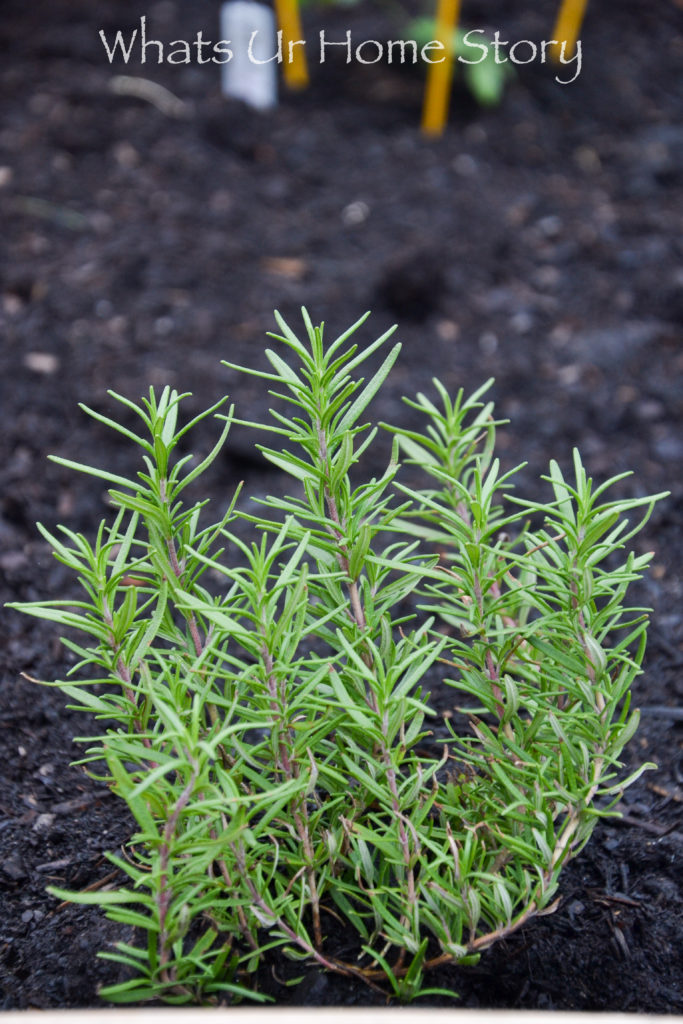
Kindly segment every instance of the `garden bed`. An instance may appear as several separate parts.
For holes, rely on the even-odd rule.
[[[443,140],[425,141],[418,131],[423,80],[411,69],[330,61],[314,67],[312,87],[261,116],[221,99],[212,67],[110,67],[97,33],[134,27],[143,13],[164,40],[211,33],[217,16],[215,3],[45,2],[26,5],[5,3],[0,34],[11,57],[0,69],[4,114],[0,137],[2,345],[0,354],[0,586],[3,601],[59,596],[71,585],[35,531],[35,520],[91,532],[106,510],[103,489],[46,461],[49,452],[130,472],[129,449],[78,410],[77,402],[108,410],[107,387],[136,398],[154,383],[192,391],[197,411],[237,384],[220,359],[260,366],[274,306],[293,322],[302,303],[334,332],[372,308],[367,342],[397,319],[404,352],[372,415],[396,423],[400,395],[427,388],[434,373],[456,390],[494,376],[498,412],[512,420],[501,437],[508,466],[526,460],[529,487],[553,456],[568,467],[575,444],[598,480],[633,468],[624,495],[670,491],[638,540],[639,550],[655,549],[652,568],[636,598],[654,609],[648,654],[634,695],[644,719],[628,750],[629,767],[650,759],[659,765],[627,792],[621,821],[605,822],[563,877],[561,907],[486,953],[477,968],[441,970],[432,981],[461,993],[463,1006],[673,1012],[683,1010],[683,969],[680,956],[683,759],[680,717],[682,646],[681,385],[683,128],[678,68],[683,50],[680,6],[667,0],[646,8],[634,0],[609,13],[588,10],[581,76],[562,87],[540,66],[519,67],[500,107],[482,112],[457,84],[450,123]],[[96,1006],[98,984],[115,981],[117,968],[93,956],[122,935],[94,909],[59,905],[44,892],[47,883],[78,889],[105,883],[111,868],[103,854],[127,841],[131,826],[123,805],[69,762],[79,754],[70,739],[89,730],[85,717],[63,710],[63,696],[20,677],[57,678],[69,667],[53,630],[9,611],[0,632],[0,741],[4,776],[0,801],[1,966],[2,1009]],[[258,985],[280,1004],[382,1005],[383,996],[363,986],[310,969],[302,986],[284,984],[301,970],[279,959],[264,970]],[[278,475],[264,466],[247,431],[236,432],[211,477],[213,502],[222,505],[242,478],[248,495],[280,487]],[[502,28],[513,39],[547,38],[556,5],[497,3],[468,5],[467,24]],[[365,4],[349,10],[307,13],[308,30],[383,39],[399,30],[379,6]],[[169,117],[145,100],[112,93],[111,76],[125,71],[160,81],[185,103],[184,117]],[[238,414],[255,420],[265,412],[261,388],[239,381]],[[429,681],[438,712],[450,712],[455,698],[436,675]]]

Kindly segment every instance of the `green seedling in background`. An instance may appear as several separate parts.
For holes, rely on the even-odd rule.
[[[551,461],[546,500],[528,501],[513,494],[515,470],[503,471],[495,453],[497,421],[485,385],[469,398],[434,383],[434,395],[410,399],[414,428],[386,426],[392,454],[381,476],[363,479],[358,459],[384,437],[366,423],[367,410],[400,354],[396,344],[364,379],[362,365],[382,353],[391,331],[363,350],[349,340],[365,318],[329,345],[304,311],[303,340],[280,317],[267,371],[230,368],[265,379],[274,403],[262,455],[290,478],[290,494],[241,507],[238,491],[213,520],[204,500],[187,500],[225,444],[235,414],[221,403],[182,425],[185,397],[167,388],[136,403],[114,394],[138,428],[86,408],[89,414],[124,437],[142,461],[128,476],[58,458],[59,464],[106,482],[114,512],[87,537],[65,527],[40,533],[79,581],[82,594],[12,606],[59,625],[77,662],[67,678],[52,684],[99,723],[82,759],[127,805],[137,825],[124,856],[110,854],[120,880],[106,891],[49,890],[58,898],[97,905],[136,936],[101,955],[124,966],[127,979],[101,991],[108,1001],[218,1004],[262,997],[255,986],[257,967],[269,951],[378,986],[405,1002],[428,992],[429,969],[446,964],[473,964],[489,946],[556,905],[559,874],[647,764],[625,775],[619,756],[639,724],[629,695],[645,651],[647,611],[627,604],[628,587],[648,565],[649,556],[629,554],[628,543],[649,515],[656,497],[617,500],[589,479],[576,452],[570,479]],[[213,415],[221,426],[214,449],[202,461],[178,453],[179,443],[197,422]],[[441,722],[431,705],[427,685],[446,678],[461,718]],[[346,950],[333,940],[342,928]]]
[[[496,62],[494,48],[490,45],[483,59],[480,47],[472,48],[464,42],[468,31],[457,28],[453,33],[453,50],[455,58],[455,67],[462,69],[463,79],[468,89],[479,105],[483,107],[491,107],[499,105],[502,100],[506,84],[515,78],[515,74],[509,63]],[[406,29],[407,35],[421,47],[436,38],[436,19],[428,17],[420,17],[409,22]],[[457,61],[458,56],[478,62],[471,64]],[[483,44],[488,42],[485,38],[479,40]]]
[[[478,104],[483,107],[493,107],[501,104],[506,85],[515,78],[515,73],[509,62],[498,63],[495,58],[495,48],[490,44],[483,59],[481,46],[471,47],[464,41],[468,31],[457,28],[453,32],[453,51],[456,62],[454,66],[462,69],[464,83]],[[437,22],[434,16],[423,16],[407,20],[406,12],[400,3],[389,3],[388,7],[395,23],[401,25],[402,38],[414,40],[418,49],[437,38]],[[351,8],[359,6],[362,0],[305,0],[304,6],[340,7]],[[470,64],[457,61],[458,55],[478,62]],[[477,37],[480,44],[492,43],[484,37]]]

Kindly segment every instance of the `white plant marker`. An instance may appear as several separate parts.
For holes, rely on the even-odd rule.
[[[220,13],[221,38],[228,40],[233,55],[231,60],[222,65],[222,95],[242,100],[255,109],[267,110],[277,105],[278,41],[273,10],[252,0],[230,0],[222,5]]]

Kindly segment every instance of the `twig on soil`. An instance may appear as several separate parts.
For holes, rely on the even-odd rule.
[[[619,893],[612,894],[600,892],[599,894],[594,894],[592,897],[594,901],[603,904],[612,904],[617,903],[632,907],[640,907],[642,900],[631,898]]]
[[[109,884],[118,874],[120,870],[116,869],[107,874],[107,875],[79,891],[81,893],[93,892],[103,888]],[[71,901],[66,900],[60,903],[55,909],[53,913],[61,910],[70,905]]]
[[[176,96],[169,90],[160,84],[145,78],[123,75],[112,76],[109,82],[109,90],[117,95],[134,97],[150,103],[168,117],[179,119],[188,118],[192,112],[192,105]]]
[[[653,705],[640,708],[641,715],[655,717],[667,717],[676,721],[683,721],[683,708],[676,708],[665,705]]]
[[[625,814],[623,814],[618,818],[614,818],[615,825],[620,823],[637,827],[661,837],[674,833],[677,828],[678,823],[674,822],[667,826],[661,825],[654,822],[645,821],[636,817]]]
[[[679,803],[683,801],[683,791],[678,787],[672,789],[653,783],[648,783],[647,788],[659,796]]]
[[[79,211],[70,208],[62,204],[58,204],[44,199],[42,197],[26,195],[18,195],[10,199],[9,206],[18,212],[32,216],[74,231],[80,231],[85,229],[89,226],[90,222],[87,216]]]

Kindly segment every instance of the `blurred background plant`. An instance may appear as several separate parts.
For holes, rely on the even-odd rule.
[[[501,102],[506,84],[514,79],[514,71],[510,64],[496,61],[493,48],[489,47],[483,58],[481,50],[471,50],[465,40],[469,28],[458,26],[453,29],[451,36],[451,47],[456,61],[454,66],[477,103],[484,107],[495,106]],[[419,51],[425,45],[437,38],[438,23],[434,11],[425,9],[423,14],[415,16],[397,0],[386,0],[383,6],[389,24],[394,28],[399,39],[415,41]],[[304,11],[324,10],[337,8],[351,10],[361,4],[364,0],[304,0],[301,6]],[[490,37],[484,34],[477,37],[482,44],[490,43]],[[458,55],[468,58],[477,63],[456,62]],[[421,62],[419,69],[423,74],[428,66]]]

